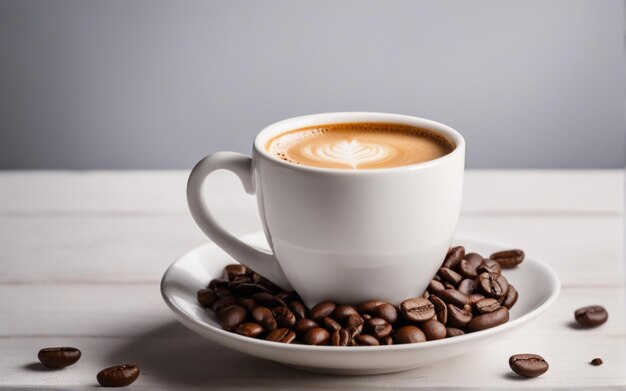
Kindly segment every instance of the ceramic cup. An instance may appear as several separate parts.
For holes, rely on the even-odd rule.
[[[235,152],[216,152],[202,159],[191,172],[187,187],[187,199],[192,216],[204,233],[233,258],[271,280],[283,289],[296,290],[309,308],[324,299],[354,305],[372,299],[380,299],[395,303],[422,293],[442,262],[453,236],[458,219],[462,195],[465,146],[463,137],[454,129],[436,122],[406,115],[360,112],[343,112],[309,115],[280,121],[265,128],[255,137],[252,158]],[[265,146],[270,139],[285,132],[308,126],[351,122],[381,122],[414,125],[445,135],[455,143],[455,149],[447,155],[427,162],[390,168],[357,170],[320,168],[289,163],[269,155]],[[272,252],[265,252],[244,243],[227,231],[214,219],[202,195],[202,185],[211,172],[220,169],[230,170],[238,176],[247,192],[256,196],[264,231]]]

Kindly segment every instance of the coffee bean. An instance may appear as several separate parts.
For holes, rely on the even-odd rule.
[[[395,333],[393,337],[394,339],[394,343],[399,344],[412,343],[423,342],[427,340],[423,332],[417,327],[412,325],[408,325],[399,328]]]
[[[140,373],[139,369],[136,365],[130,364],[120,365],[107,368],[100,371],[97,375],[97,380],[100,385],[104,387],[124,387],[133,383],[138,377]]]
[[[427,340],[435,340],[442,339],[446,337],[446,328],[444,324],[436,320],[432,319],[427,321],[420,325],[421,330],[422,330]]]
[[[502,274],[501,273],[501,268],[499,263],[493,260],[489,259],[484,259],[482,263],[478,266],[477,271],[480,274],[485,272],[490,273]]]
[[[508,282],[504,276],[500,274],[493,273],[489,273],[485,272],[480,274],[477,281],[479,288],[484,295],[488,297],[492,297],[498,299],[502,297],[507,293],[508,289]]]
[[[81,352],[79,349],[72,347],[53,347],[41,349],[38,353],[38,358],[41,363],[47,367],[52,368],[62,368],[75,364],[81,357]]]
[[[469,296],[471,294],[475,291],[477,287],[474,279],[464,278],[466,279],[462,280],[458,287],[458,291],[464,294]]]
[[[244,297],[241,297],[237,298],[237,304],[245,308],[248,312],[252,312],[255,307],[257,306],[255,301],[252,298],[243,296]]]
[[[234,297],[234,295],[232,291],[228,288],[218,287],[220,288],[215,288],[214,291],[215,295],[220,298],[230,297]]]
[[[442,279],[445,282],[447,282],[451,284],[455,287],[462,281],[463,277],[458,273],[448,268],[443,267],[439,269],[438,274]]]
[[[593,358],[595,359],[591,360],[590,364],[595,366],[599,366],[603,364],[603,360],[600,358]]]
[[[469,303],[469,299],[467,295],[455,289],[446,289],[439,292],[435,295],[448,304],[453,304],[459,307],[461,307]]]
[[[364,320],[371,319],[372,317],[371,315],[367,314],[361,314],[361,316]]]
[[[543,357],[535,354],[517,354],[509,357],[509,365],[512,370],[519,375],[531,378],[539,376],[546,372],[550,367]]]
[[[439,281],[435,280],[431,280],[427,289],[431,294],[436,294],[436,293],[445,289],[444,285]]]
[[[244,307],[236,305],[225,309],[218,314],[218,315],[222,329],[229,331],[233,330],[241,323],[246,319],[247,313]]]
[[[364,330],[366,330],[368,334],[372,335],[378,339],[383,338],[390,334],[393,330],[391,325],[385,320],[381,318],[373,318],[368,320],[364,324]]]
[[[390,335],[389,335],[385,337],[380,339],[380,341],[379,339],[380,345],[393,345],[393,337]]]
[[[463,259],[460,263],[457,269],[457,270],[464,278],[475,279],[478,275],[477,269],[478,265],[474,265],[469,261],[465,259]],[[482,263],[482,259],[481,257],[481,261]]]
[[[438,297],[436,296],[432,296],[431,295],[430,300],[433,304],[436,315],[437,320],[442,323],[446,325],[448,317],[447,315],[448,313],[446,303]]]
[[[346,320],[344,325],[346,329],[353,329],[353,335],[358,334],[362,331],[364,322],[364,320],[360,315],[356,314],[351,314]]]
[[[259,336],[264,333],[264,328],[260,324],[251,322],[243,322],[236,327],[234,331],[238,334],[243,335],[249,337],[255,338]]]
[[[608,312],[602,306],[596,305],[576,309],[575,314],[575,319],[581,326],[589,328],[599,326],[603,324],[607,321],[608,317]]]
[[[375,308],[372,313],[373,317],[381,318],[388,322],[388,323],[392,324],[396,323],[398,317],[398,313],[397,308],[393,305],[389,303],[383,303]]]
[[[357,346],[376,346],[380,345],[380,343],[374,336],[365,334],[360,334],[362,335],[358,335],[355,339]]]
[[[229,281],[225,279],[214,279],[212,280],[211,280],[208,286],[208,289],[212,289],[213,290],[219,288],[228,288],[229,284]]]
[[[301,319],[306,318],[306,313],[307,309],[306,308],[302,302],[297,300],[290,301],[288,306],[290,310],[291,310],[298,320]]]
[[[310,311],[310,315],[311,319],[315,320],[319,320],[325,317],[329,317],[336,308],[336,304],[331,301],[324,301],[319,303],[313,307]]]
[[[242,275],[241,276],[237,276],[230,280],[229,287],[231,290],[241,284],[248,283],[253,283],[252,279],[250,276]]]
[[[306,332],[304,336],[304,340],[307,344],[312,345],[327,345],[329,342],[330,336],[329,332],[325,329],[320,327],[315,327]]]
[[[260,292],[252,295],[251,294],[251,298],[259,305],[264,306],[269,308],[280,307],[287,307],[286,303],[282,300],[274,296],[270,293],[266,292]]]
[[[434,305],[427,299],[419,297],[415,298],[411,298],[403,301],[400,306],[400,311],[408,320],[416,322],[423,322],[431,318],[435,315]]]
[[[269,290],[261,285],[253,283],[246,283],[242,283],[235,285],[231,287],[232,292],[237,296],[251,296],[257,293],[265,292],[269,294]]]
[[[247,270],[245,266],[240,264],[232,264],[228,265],[224,268],[225,275],[231,282],[235,277],[240,276],[245,276],[247,272]]]
[[[464,257],[465,255],[465,250],[463,246],[457,246],[449,249],[444,260],[442,267],[451,268],[449,269],[455,268]]]
[[[294,314],[290,311],[288,307],[282,306],[280,307],[276,307],[272,309],[272,314],[273,314],[278,326],[288,328],[292,327],[296,322],[296,318]]]
[[[475,303],[473,307],[478,314],[484,314],[493,312],[500,308],[500,304],[496,299],[490,298],[485,298]]]
[[[269,308],[261,306],[256,306],[251,312],[253,319],[261,325],[266,331],[270,332],[276,330],[278,327],[277,322],[272,312]]]
[[[294,327],[294,331],[301,337],[305,335],[307,331],[311,329],[320,326],[316,322],[310,319],[302,319],[298,321],[297,321]]]
[[[467,326],[468,330],[472,332],[484,330],[490,328],[506,323],[509,319],[509,310],[505,307],[501,307],[496,310],[492,312],[480,315],[475,317],[469,322]]]
[[[499,263],[502,268],[512,268],[517,266],[523,262],[525,255],[523,251],[518,249],[511,250],[507,250],[498,252],[491,254],[490,259],[494,260]]]
[[[226,298],[221,298],[214,302],[213,306],[212,304],[212,309],[216,314],[227,308],[237,305],[237,300],[233,297],[224,297]]]
[[[261,285],[268,289],[270,292],[277,293],[282,292],[282,289],[264,277],[259,275],[255,273],[254,272],[252,276],[254,284],[255,283]]]
[[[339,330],[335,330],[331,336],[330,343],[333,346],[348,346],[352,343],[352,338],[351,334],[348,330],[344,329],[337,329]]]
[[[475,293],[468,296],[469,300],[469,304],[472,306],[476,304],[475,303],[485,298],[483,295],[476,293]]]
[[[210,308],[215,302],[218,298],[216,294],[212,290],[208,289],[202,289],[197,292],[197,299],[200,305],[204,307]]]
[[[347,305],[337,305],[333,311],[331,315],[332,318],[339,322],[344,322],[348,317],[349,316],[354,314],[358,314],[357,310],[355,307]]]
[[[466,326],[472,319],[472,312],[464,308],[460,308],[452,304],[447,304],[448,314],[448,320],[447,325],[453,327],[462,328]]]
[[[484,259],[480,254],[474,253],[469,253],[465,255],[464,259],[466,259],[469,263],[478,267],[483,260]]]
[[[333,319],[329,317],[325,317],[320,321],[320,325],[330,332],[332,333],[333,332],[337,330],[341,329],[341,325],[336,321]]]
[[[266,340],[274,342],[285,343],[289,344],[294,341],[296,336],[295,333],[287,328],[280,328],[273,331],[267,335]]]
[[[420,296],[423,298],[429,299],[428,298],[430,297],[430,293],[428,291],[424,291],[424,293]]]
[[[301,302],[301,299],[295,291],[281,291],[274,296],[286,303],[290,303],[292,301],[297,301]]]
[[[446,327],[446,338],[449,338],[458,336],[465,335],[465,333],[463,330],[456,328],[450,327]]]
[[[364,302],[357,306],[357,311],[362,314],[371,314],[374,310],[374,309],[380,305],[388,303],[382,300],[370,300],[365,302]]]
[[[513,285],[509,284],[508,290],[504,300],[502,303],[502,305],[509,309],[511,309],[518,299],[518,293],[514,287]]]

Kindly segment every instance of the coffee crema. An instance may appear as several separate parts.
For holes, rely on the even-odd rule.
[[[314,167],[348,169],[372,169],[387,168],[421,163],[447,155],[455,148],[453,142],[444,136],[429,130],[413,126],[393,123],[340,123],[342,124],[319,125],[302,128],[286,132],[275,137],[266,144],[266,150],[274,156],[284,161]]]

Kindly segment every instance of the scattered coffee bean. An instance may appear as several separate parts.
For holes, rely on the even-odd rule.
[[[436,315],[436,319],[440,322],[444,324],[446,324],[448,319],[447,312],[448,314],[446,303],[438,297],[436,296],[431,296],[429,299],[433,304]]]
[[[245,283],[251,283],[253,282],[251,276],[241,275],[242,276],[237,276],[232,279],[229,284],[229,288],[233,289],[233,288]]]
[[[249,297],[244,296],[242,297],[237,298],[237,304],[241,306],[247,310],[248,312],[252,312],[255,307],[257,306],[254,300]]]
[[[330,336],[329,332],[325,329],[320,327],[315,327],[306,332],[304,336],[304,340],[307,344],[312,345],[327,345],[329,342]]]
[[[603,360],[600,358],[593,358],[595,359],[591,360],[590,364],[595,366],[599,366],[603,364]]]
[[[276,330],[278,326],[277,322],[272,312],[269,308],[261,306],[256,306],[251,312],[253,319],[261,325],[266,331],[270,332]]]
[[[462,328],[466,326],[472,319],[472,312],[465,308],[460,308],[452,304],[447,304],[448,314],[448,320],[447,324],[451,327]]]
[[[575,319],[581,326],[589,328],[600,326],[606,322],[608,318],[608,313],[604,307],[598,305],[589,306],[580,308],[575,311]]]
[[[72,347],[53,347],[41,349],[38,353],[38,358],[41,363],[47,367],[50,368],[60,369],[74,364],[81,358],[81,352],[79,349]]]
[[[296,316],[290,311],[288,307],[284,306],[279,306],[281,307],[276,307],[272,309],[272,313],[275,319],[278,326],[280,327],[289,328],[295,325],[296,321]]]
[[[352,343],[352,338],[351,334],[348,330],[344,329],[337,329],[339,330],[335,330],[331,336],[330,342],[332,346],[348,346]]]
[[[449,338],[458,336],[465,335],[465,333],[463,330],[456,328],[450,327],[446,327],[446,337]]]
[[[483,295],[475,293],[468,295],[469,299],[469,304],[473,306],[477,302],[485,298]]]
[[[238,300],[233,297],[224,297],[226,298],[221,298],[214,302],[212,306],[212,310],[216,313],[218,313],[227,308],[237,305],[237,301]]]
[[[389,303],[383,303],[375,308],[372,313],[373,317],[381,318],[391,324],[395,324],[398,318],[398,313],[397,308],[393,305]]]
[[[219,313],[218,315],[220,319],[220,324],[223,329],[228,331],[233,330],[241,323],[246,319],[247,313],[243,307],[235,305],[224,310]]]
[[[236,333],[245,336],[255,338],[259,336],[264,333],[264,328],[260,324],[251,322],[243,322],[237,326],[234,330]]]
[[[225,279],[214,279],[212,280],[211,280],[208,286],[208,289],[215,290],[213,289],[222,288],[228,288],[229,284],[229,281]]]
[[[481,291],[484,295],[488,297],[501,298],[507,293],[508,289],[508,282],[504,276],[500,274],[483,272],[478,277],[478,285]]]
[[[430,293],[428,291],[424,291],[424,292],[421,297],[428,299],[430,297]]]
[[[416,322],[423,322],[432,318],[435,314],[434,305],[427,299],[418,297],[408,299],[402,302],[400,306],[400,311],[408,320]]]
[[[475,279],[478,275],[477,269],[478,265],[476,265],[472,264],[469,260],[463,259],[460,263],[458,267],[458,272],[465,278],[471,279]]]
[[[308,331],[311,329],[320,326],[316,322],[310,319],[302,319],[298,321],[297,321],[294,327],[294,331],[300,336],[303,337],[306,333]]]
[[[357,309],[358,313],[365,314],[371,314],[374,310],[374,309],[380,305],[388,303],[382,300],[369,300],[357,306]]]
[[[457,246],[449,249],[447,253],[442,266],[448,268],[452,269],[456,267],[465,256],[465,250],[463,246]]]
[[[311,319],[315,320],[319,320],[325,317],[330,317],[336,307],[335,303],[331,301],[324,301],[314,306],[310,311],[310,315]]]
[[[484,259],[482,263],[479,265],[477,269],[476,269],[478,274],[484,273],[485,272],[490,273],[501,274],[501,267],[499,263],[493,260],[489,259]]]
[[[365,334],[359,334],[355,339],[357,346],[375,346],[380,345],[380,343],[374,336]]]
[[[275,342],[284,343],[290,344],[294,341],[296,337],[295,333],[287,328],[280,328],[275,330],[268,334],[266,340]]]
[[[435,280],[431,280],[427,289],[431,294],[436,294],[436,293],[445,289],[444,285],[439,281]]]
[[[509,310],[505,307],[500,307],[495,311],[474,317],[467,325],[468,330],[472,332],[484,330],[490,328],[506,323],[509,319]]]
[[[380,345],[393,345],[393,337],[390,335],[389,335],[385,337],[380,339]]]
[[[466,295],[470,295],[471,294],[475,291],[477,287],[474,279],[466,278],[462,280],[458,287],[458,291]]]
[[[274,296],[270,293],[266,292],[260,292],[252,295],[251,294],[251,298],[259,305],[264,306],[269,308],[282,307],[287,307],[286,303],[282,300]]]
[[[100,371],[97,375],[97,380],[100,385],[104,387],[124,387],[133,383],[138,377],[140,373],[139,369],[136,365],[130,364],[120,365],[107,368]]]
[[[502,305],[509,309],[511,309],[518,299],[518,293],[516,289],[510,283],[504,300],[502,303]]]
[[[363,317],[357,314],[352,314],[346,319],[345,324],[344,323],[345,328],[356,328],[359,333],[361,332],[363,327],[364,321]]]
[[[320,325],[330,332],[332,333],[333,332],[337,330],[341,329],[341,325],[336,321],[333,319],[329,317],[325,317],[320,321]]]
[[[500,304],[496,299],[490,298],[485,298],[475,303],[473,307],[478,314],[484,314],[488,313],[493,312],[499,308],[500,308]]]
[[[435,295],[448,304],[453,304],[457,306],[461,307],[469,303],[469,299],[467,295],[455,289],[446,289],[439,292]]]
[[[452,285],[453,288],[457,286],[461,282],[463,278],[460,274],[449,268],[447,268],[443,267],[439,269],[438,274],[442,279],[444,281],[444,285],[445,287],[445,282],[447,282]]]
[[[302,302],[297,300],[292,300],[294,301],[289,302],[288,306],[290,310],[291,310],[298,320],[306,318],[307,314],[307,310],[303,303]]]
[[[432,319],[427,321],[420,325],[420,327],[424,334],[427,340],[435,340],[442,339],[446,337],[446,328],[444,324],[436,320]]]
[[[339,322],[344,322],[349,316],[354,314],[358,314],[357,310],[355,307],[347,305],[337,305],[333,311],[331,315],[331,317]]]
[[[369,334],[379,339],[387,336],[393,331],[391,324],[385,320],[381,318],[374,318],[367,320],[364,324],[364,329]]]
[[[244,276],[247,274],[247,270],[245,266],[240,264],[232,264],[228,265],[224,268],[225,276],[231,281],[236,277],[240,276]]]
[[[219,287],[214,289],[214,293],[218,298],[233,297],[234,297],[234,295],[232,291],[228,288],[225,288]]]
[[[200,305],[204,307],[210,308],[215,302],[218,298],[214,291],[210,289],[202,289],[197,292],[197,299]]]
[[[491,254],[490,259],[494,260],[500,264],[502,268],[512,268],[517,266],[523,262],[525,255],[523,251],[518,249],[511,250],[507,250],[498,252]]]
[[[509,365],[512,370],[519,375],[522,376],[531,378],[539,376],[546,372],[550,367],[543,357],[535,354],[517,354],[509,357]]]
[[[426,341],[426,337],[422,331],[422,330],[417,327],[412,325],[408,325],[399,328],[395,333],[393,337],[396,344],[415,343],[422,342]]]
[[[257,293],[263,293],[261,292],[270,293],[266,288],[259,284],[246,282],[231,286],[231,290],[235,296],[251,296]]]

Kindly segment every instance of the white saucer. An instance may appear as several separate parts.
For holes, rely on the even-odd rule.
[[[278,362],[311,372],[348,375],[378,374],[396,372],[433,364],[444,359],[465,353],[489,343],[497,343],[501,336],[514,330],[538,317],[556,300],[560,290],[560,283],[557,275],[548,265],[528,254],[524,262],[519,267],[505,271],[505,276],[516,288],[519,293],[519,300],[511,310],[509,322],[494,328],[457,337],[421,343],[385,346],[357,347],[312,346],[296,344],[283,344],[254,339],[222,330],[213,315],[197,304],[196,292],[207,285],[212,278],[219,278],[224,266],[235,261],[212,243],[195,248],[174,262],[164,274],[161,284],[162,297],[181,323],[202,336],[227,347],[258,357]],[[512,247],[484,241],[465,238],[455,238],[455,243],[463,245],[469,252],[476,252],[486,256],[496,251]],[[262,232],[257,232],[241,238],[248,243],[266,249],[268,245]]]

